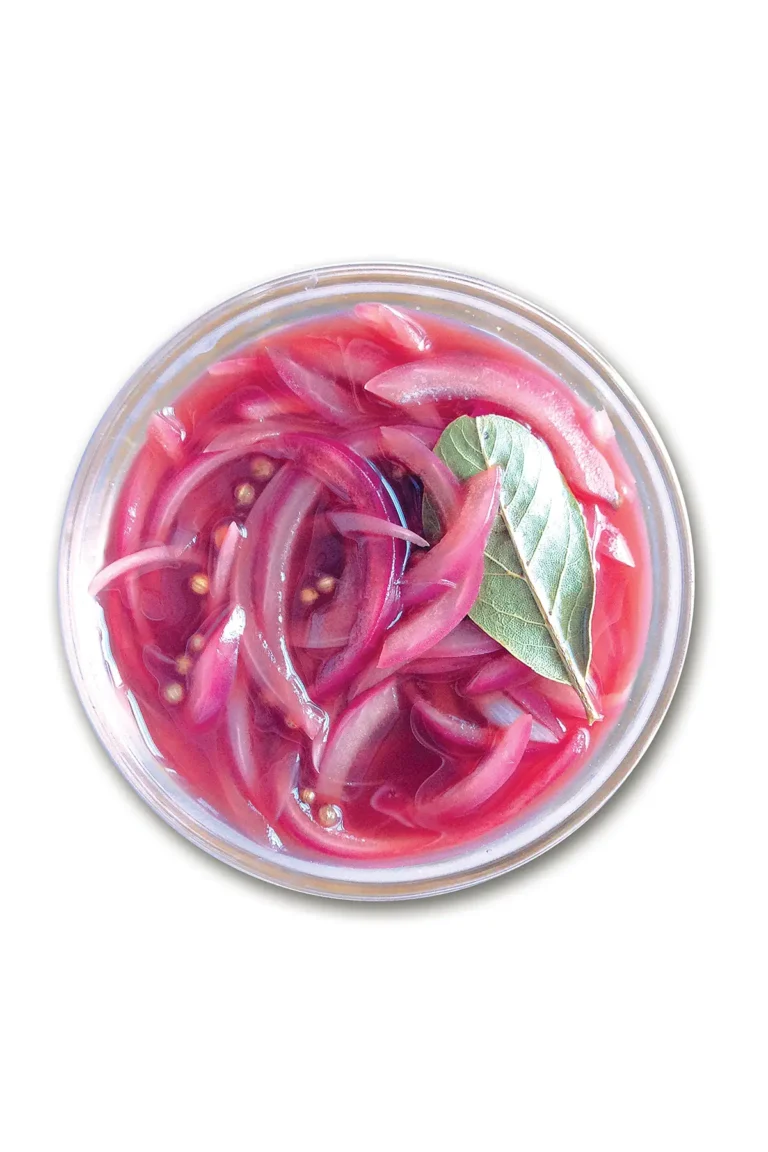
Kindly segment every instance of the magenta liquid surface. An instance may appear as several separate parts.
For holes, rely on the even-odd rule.
[[[117,575],[98,590],[115,663],[157,749],[190,793],[251,839],[294,853],[372,863],[455,848],[500,828],[543,800],[570,778],[623,709],[642,655],[650,607],[650,563],[644,523],[628,467],[604,417],[574,398],[565,384],[535,364],[518,411],[512,390],[504,411],[543,436],[580,504],[594,548],[596,583],[590,685],[604,719],[590,727],[574,689],[501,662],[504,650],[466,619],[442,638],[425,636],[406,663],[380,668],[391,635],[454,588],[418,588],[418,568],[430,551],[395,537],[368,534],[363,516],[383,518],[422,537],[423,482],[390,451],[380,429],[396,428],[429,449],[451,419],[498,410],[474,397],[396,406],[364,387],[391,369],[459,354],[476,367],[479,357],[525,376],[527,361],[505,342],[416,313],[403,324],[380,311],[363,309],[288,328],[214,366],[153,422],[115,505],[105,560],[108,564],[151,548],[165,549],[151,563]],[[602,462],[599,482],[579,479],[585,439]],[[473,689],[496,661],[511,672],[483,693]],[[617,499],[604,492],[604,475],[614,478]],[[548,436],[547,412],[560,413]]]

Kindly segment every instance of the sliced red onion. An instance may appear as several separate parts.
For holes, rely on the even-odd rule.
[[[404,674],[415,677],[423,677],[431,679],[453,680],[462,675],[466,675],[477,667],[478,658],[470,656],[448,657],[442,656],[432,659],[428,652],[425,657],[415,660],[404,666],[399,670]]]
[[[357,557],[349,557],[337,584],[331,603],[325,607],[313,609],[306,618],[295,627],[295,643],[297,647],[313,650],[340,649],[348,645],[357,613],[357,606],[362,596],[364,568]]]
[[[381,437],[383,427],[380,422],[373,426],[362,430],[356,429],[345,436],[345,441],[356,451],[364,456],[373,458],[388,455]],[[387,431],[402,432],[414,437],[431,451],[439,438],[440,430],[425,427],[415,424],[406,425],[391,425],[385,426]],[[458,483],[453,473],[448,470],[453,481]]]
[[[167,537],[184,502],[195,489],[208,480],[221,469],[238,460],[245,454],[245,450],[239,448],[228,451],[212,453],[194,459],[176,475],[163,491],[156,507],[149,526],[149,535],[162,539]]]
[[[440,829],[445,822],[465,817],[497,793],[508,781],[517,767],[529,742],[532,722],[530,716],[522,715],[506,730],[496,746],[491,749],[470,774],[437,795],[430,794],[429,780],[425,781],[417,791],[414,804],[414,818],[421,827]]]
[[[336,827],[325,827],[317,822],[309,805],[300,800],[298,795],[299,757],[295,754],[279,757],[270,773],[265,790],[264,814],[271,824],[279,824],[281,837],[323,856],[329,855],[347,859],[372,862],[395,857],[404,857],[417,854],[439,843],[440,837],[431,832],[414,832],[395,835],[383,834],[351,834],[344,826],[343,818]]]
[[[227,711],[227,733],[235,764],[245,789],[250,797],[258,798],[261,778],[263,774],[263,766],[259,767],[256,762],[254,750],[248,694],[244,684],[236,682],[232,690]]]
[[[291,814],[296,805],[297,789],[301,767],[301,754],[296,745],[284,742],[269,742],[258,766],[257,807],[267,820],[271,827],[280,828],[280,841],[286,840],[282,822],[285,817],[290,825]]]
[[[221,360],[211,365],[208,369],[208,375],[216,377],[228,377],[233,376],[240,377],[244,375],[263,375],[263,362],[258,353],[250,356],[236,356]]]
[[[308,335],[292,341],[286,347],[280,344],[279,339],[270,344],[270,348],[276,348],[306,368],[340,382],[346,378],[342,347],[343,339],[327,336],[314,336]]]
[[[550,733],[557,743],[563,738],[565,728],[557,718],[549,702],[544,695],[539,692],[528,683],[517,682],[507,688],[507,694],[526,712],[532,715],[534,722],[534,729],[538,725]]]
[[[278,415],[271,419],[250,423],[246,425],[236,424],[221,428],[201,450],[206,454],[240,450],[240,455],[245,455],[249,452],[259,450],[264,441],[289,433],[300,432],[315,432],[322,431],[319,422],[295,415]]]
[[[373,537],[359,544],[362,567],[362,595],[356,604],[347,647],[332,657],[323,665],[313,688],[318,699],[328,698],[348,683],[363,666],[397,612],[399,599],[397,580],[399,573],[397,539]],[[298,466],[308,471],[358,511],[388,519],[388,505],[380,477],[368,462],[346,445],[318,436],[294,434],[267,443],[264,448],[265,453],[289,456]]]
[[[146,544],[148,535],[147,527],[153,500],[171,465],[168,455],[156,442],[149,440],[139,451],[120,492],[112,519],[111,538],[106,558],[118,560],[142,550],[141,545]],[[133,628],[140,646],[152,642],[152,631],[141,609],[139,580],[136,573],[128,573],[123,590]],[[178,541],[180,548],[189,543]]]
[[[424,328],[404,311],[378,302],[358,304],[354,309],[354,315],[363,322],[397,345],[410,352],[426,352],[431,348],[431,342]]]
[[[352,385],[362,388],[368,381],[389,368],[394,366],[396,362],[389,353],[374,343],[354,337],[344,347],[342,353],[342,362],[344,374]]]
[[[498,727],[505,728],[515,723],[521,715],[526,714],[524,709],[503,693],[491,693],[486,696],[475,696],[473,701],[488,721]],[[531,743],[553,744],[559,742],[563,734],[564,729],[560,728],[555,732],[537,720],[533,720],[530,736]]]
[[[295,629],[291,639],[292,645],[296,648],[311,651],[325,651],[343,648],[348,641],[348,634],[335,633],[323,627],[322,616],[320,612],[313,612]]]
[[[430,499],[444,530],[452,522],[458,508],[461,497],[461,487],[453,472],[417,436],[394,427],[382,427],[380,434],[381,443],[387,456],[398,461],[410,472],[420,479]]]
[[[419,547],[429,548],[429,543],[424,538],[404,527],[387,519],[355,512],[336,512],[329,515],[328,519],[337,530],[344,535],[353,535],[357,534],[395,537],[411,543]]]
[[[311,743],[311,760],[313,768],[318,771],[328,745],[329,734],[336,731],[336,723],[339,716],[343,713],[345,705],[342,696],[337,696],[333,701],[329,702],[327,708],[329,719],[328,727],[319,733]]]
[[[348,697],[350,701],[359,697],[362,693],[366,692],[392,675],[389,670],[383,670],[378,668],[375,657],[373,661],[366,667],[361,672],[352,683],[348,692]]]
[[[594,513],[594,524],[592,534],[592,546],[593,556],[606,556],[623,565],[634,568],[635,562],[628,544],[622,533],[608,520],[599,508],[595,506]]]
[[[267,356],[283,384],[312,411],[316,412],[331,423],[344,426],[356,423],[360,420],[360,412],[351,394],[339,385],[331,378],[301,364],[276,348],[267,349]]]
[[[184,459],[184,444],[187,435],[185,427],[180,420],[176,417],[172,408],[165,408],[151,415],[147,429],[147,435],[148,439],[157,443],[166,454],[170,460],[177,464]]]
[[[476,529],[481,556],[486,540],[478,526],[483,479],[464,489],[432,450],[438,431],[408,420],[446,422],[445,393],[403,400],[388,412],[376,386],[404,369],[395,365],[420,349],[398,339],[398,311],[376,304],[385,341],[306,338],[235,358],[182,401],[181,420],[163,411],[152,419],[131,501],[121,494],[109,558],[126,543],[146,554],[145,541],[203,567],[180,538],[192,517],[204,532],[228,515],[221,506],[256,452],[282,463],[250,512],[254,530],[243,539],[235,523],[230,524],[210,570],[210,592],[199,603],[215,611],[201,627],[199,604],[172,570],[146,582],[137,579],[136,552],[120,558],[128,578],[122,595],[103,599],[122,608],[119,627],[137,610],[144,628],[131,633],[139,664],[145,642],[178,652],[193,629],[195,654],[187,680],[187,703],[164,717],[176,726],[184,717],[203,730],[227,717],[228,750],[223,731],[192,744],[194,756],[223,755],[198,794],[249,834],[280,844],[266,820],[280,821],[280,836],[309,853],[373,862],[439,846],[440,836],[409,834],[418,821],[429,830],[474,813],[471,835],[485,822],[496,827],[539,771],[549,779],[548,754],[534,751],[510,783],[527,741],[504,762],[491,760],[498,747],[528,723],[528,742],[564,740],[565,732],[539,679],[466,618],[482,578],[481,563],[466,538]],[[544,407],[553,404],[562,414],[556,429],[588,473],[594,461],[582,461],[567,416],[599,444],[613,441],[610,420],[545,388]],[[442,536],[428,553],[412,558],[401,599],[408,542],[428,547],[420,529],[418,486],[386,461],[420,481],[441,522]],[[410,696],[413,732],[445,762],[412,797],[413,774],[436,757],[418,747],[407,761],[412,736],[397,705],[397,691]],[[618,563],[633,564],[624,536],[595,508],[595,550]],[[303,792],[311,760],[320,780],[331,780],[318,804],[350,801],[335,827]],[[157,600],[164,587],[180,589],[183,611],[177,627],[170,614],[129,600],[130,587]],[[357,813],[369,795],[372,809],[404,827],[370,835],[357,827]],[[187,427],[196,453],[207,434],[212,458],[184,467]],[[187,668],[158,651],[160,686]],[[558,771],[565,773],[586,744],[567,739],[570,760],[556,748]],[[505,381],[506,404],[514,416],[522,386]],[[497,411],[480,393],[464,410]],[[284,399],[259,395],[261,386],[286,390]],[[309,605],[302,574],[321,594]],[[395,764],[395,779],[409,779],[408,789],[386,783]],[[497,372],[495,362],[461,355],[462,366],[473,359]],[[474,724],[471,709],[477,703],[480,714],[494,719]],[[313,702],[315,676],[326,711]],[[170,746],[181,748],[181,734],[173,728]],[[491,379],[483,368],[478,388]],[[261,725],[253,707],[264,709]]]
[[[499,469],[495,467],[473,476],[466,483],[458,515],[450,523],[443,535],[426,556],[420,558],[412,570],[413,582],[406,576],[402,590],[403,605],[407,607],[432,599],[440,590],[446,581],[458,583],[466,578],[477,561],[478,555],[482,555],[499,502],[501,479]]]
[[[327,714],[313,702],[295,669],[289,651],[286,627],[290,613],[291,573],[294,567],[301,528],[306,517],[311,514],[321,491],[318,481],[282,468],[269,482],[254,506],[246,522],[246,537],[238,551],[232,581],[234,599],[247,606],[248,615],[242,642],[243,659],[256,682],[283,709],[288,719],[313,739],[327,723]],[[261,547],[264,540],[270,543],[270,548]]]
[[[265,384],[262,357],[243,358],[243,366],[240,370],[218,371],[220,365],[213,365],[198,381],[174,399],[174,409],[177,417],[181,420],[191,436],[220,410],[226,411],[230,409],[232,399],[241,388],[260,389]],[[220,364],[232,365],[232,361],[225,361]]]
[[[268,811],[272,822],[277,823],[287,802],[291,797],[290,792],[283,785],[290,780],[294,782],[298,777],[300,758],[297,748],[274,737],[263,738],[257,745],[253,737],[254,705],[238,675],[232,691],[227,711],[226,728],[233,760],[237,785],[249,804],[264,819],[267,843],[279,847],[281,843],[274,828],[264,818]]]
[[[505,653],[487,662],[473,675],[463,688],[464,695],[471,696],[489,693],[514,685],[523,683],[531,679],[534,675],[530,668],[509,653]]]
[[[513,781],[508,799],[485,818],[478,818],[473,824],[473,831],[476,836],[508,824],[519,814],[529,808],[534,801],[542,797],[552,785],[563,777],[585,753],[589,745],[589,729],[578,729],[564,744],[554,759],[525,782],[522,787],[515,789]]]
[[[467,614],[477,598],[483,578],[482,552],[472,572],[454,589],[444,593],[425,605],[414,608],[406,615],[386,634],[379,661],[379,668],[393,670],[427,653],[437,641],[448,635]]]
[[[577,409],[590,409],[573,394],[570,398],[557,390],[555,381],[548,372],[522,353],[517,353],[515,366],[472,354],[450,353],[392,368],[368,383],[365,390],[382,399],[401,406],[458,401],[473,405],[487,405],[490,411],[523,420],[548,443],[570,487],[577,493],[598,498],[615,506],[618,500],[614,475],[606,459],[590,440],[577,418]]]
[[[352,834],[345,829],[343,822],[335,828],[326,828],[316,822],[310,810],[291,797],[281,815],[280,835],[285,833],[301,845],[323,856],[334,856],[344,859],[375,862],[420,854],[439,844],[440,837],[433,832],[402,833],[397,835],[362,833]]]
[[[560,712],[568,716],[583,720],[585,716],[584,705],[575,690],[568,684],[563,683],[536,676],[532,683],[541,694]],[[601,696],[593,680],[588,680],[588,685],[591,695],[600,702]]]
[[[402,428],[403,431],[407,431],[418,439],[429,449],[433,450],[442,432],[444,426],[444,422],[440,422],[440,426],[409,425]],[[391,428],[398,429],[398,425],[390,425]]]
[[[305,619],[294,624],[292,641],[297,647],[305,649],[339,649],[347,647],[357,614],[357,607],[363,596],[365,572],[365,559],[360,548],[351,543],[346,549],[344,565],[331,601],[327,605],[313,608]]]
[[[108,586],[118,579],[130,573],[145,572],[180,563],[200,564],[200,557],[190,550],[188,545],[183,547],[159,544],[122,557],[105,566],[93,578],[88,589],[89,595],[95,597]]]
[[[227,596],[234,561],[242,539],[241,531],[237,523],[233,521],[229,525],[227,529],[217,555],[210,584],[210,601],[213,606],[222,602]]]
[[[466,718],[444,711],[422,696],[416,695],[411,710],[411,724],[414,732],[417,736],[425,734],[435,743],[429,746],[449,751],[481,750],[489,744],[491,736],[487,728]]]
[[[273,400],[271,396],[249,396],[244,400],[238,401],[235,414],[239,419],[248,420],[254,425],[279,416],[307,415],[306,406],[297,400],[295,396],[281,396],[279,400]]]
[[[275,830],[271,827],[250,798],[244,793],[236,770],[225,762],[221,762],[218,769],[217,782],[222,799],[216,806],[221,817],[233,827],[245,834],[249,839],[266,847],[279,848],[283,845]]]
[[[147,538],[146,530],[151,505],[171,463],[166,453],[155,442],[149,441],[139,452],[119,495],[112,522],[112,545],[110,555],[117,553],[116,559],[128,553],[136,553]]]
[[[456,588],[457,582],[452,580],[442,579],[423,582],[416,579],[410,572],[407,583],[401,585],[401,593],[404,606],[411,606],[429,601],[443,592]]]
[[[194,665],[190,677],[190,689],[187,704],[187,714],[190,721],[195,727],[207,727],[219,719],[223,713],[235,679],[239,647],[246,620],[246,612],[240,605],[236,605],[226,619],[223,625],[210,636]]]
[[[436,659],[477,656],[501,653],[505,651],[498,642],[488,635],[470,620],[466,619],[461,621],[449,634],[430,648],[424,655],[429,658]]]
[[[441,639],[449,634],[467,614],[478,596],[483,577],[483,558],[485,546],[492,526],[500,489],[500,475],[498,469],[490,469],[471,478],[465,486],[465,505],[468,500],[478,516],[475,524],[465,526],[469,542],[466,554],[462,555],[463,571],[454,573],[459,581],[455,589],[444,592],[425,605],[411,609],[385,637],[379,662],[379,668],[394,668],[422,656]]]
[[[398,690],[394,679],[389,679],[357,698],[341,716],[333,728],[320,765],[316,788],[317,793],[324,801],[335,802],[341,798],[350,773],[359,757],[364,756],[370,758],[377,742],[383,739],[391,729],[398,716],[400,707]]]
[[[144,665],[160,686],[166,685],[178,676],[176,660],[164,653],[154,642],[143,646],[141,655]]]
[[[405,792],[389,784],[381,784],[373,793],[370,798],[370,805],[373,810],[387,816],[408,828],[415,828],[415,823],[413,817],[413,799]]]
[[[382,515],[386,516],[386,505],[381,477],[360,454],[348,445],[334,439],[314,433],[297,432],[286,434],[265,446],[264,451],[276,457],[291,459],[299,467],[313,475],[347,503],[351,503],[359,510],[377,514],[383,508]]]
[[[615,431],[610,417],[605,409],[594,409],[590,408],[587,418],[587,429],[596,440],[603,444],[608,444],[615,439]]]
[[[347,381],[354,395],[370,379],[398,363],[398,359],[388,350],[372,341],[356,337],[351,339],[307,336],[293,342],[288,354],[305,367],[337,382]],[[362,400],[372,410],[385,408],[379,402],[364,394],[354,396],[357,404]]]
[[[475,697],[474,702],[480,712],[492,724],[498,727],[507,727],[514,723],[523,713],[522,709],[504,694],[500,692],[494,692],[484,696]]]
[[[439,657],[433,660],[427,657],[413,661],[397,670],[401,675],[416,678],[421,678],[448,683],[471,672],[476,666],[477,657],[457,657],[453,658]],[[374,660],[355,680],[349,690],[349,700],[353,699],[390,676],[392,670],[379,668]]]
[[[634,568],[635,562],[627,541],[615,526],[608,524],[600,540],[599,552],[626,566]]]

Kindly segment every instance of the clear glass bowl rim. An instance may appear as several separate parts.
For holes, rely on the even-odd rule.
[[[350,899],[381,901],[435,895],[458,890],[513,870],[558,844],[598,811],[627,778],[650,744],[668,710],[682,672],[691,632],[694,597],[694,559],[690,524],[680,483],[665,447],[651,419],[624,378],[589,342],[553,315],[527,299],[493,283],[447,269],[414,264],[381,262],[318,266],[261,283],[215,306],[171,338],[139,367],[109,405],[87,445],[75,475],[66,506],[59,550],[58,583],[60,623],[66,657],[82,706],[110,758],[132,787],[165,822],[211,855],[245,873],[300,892]],[[452,291],[503,307],[534,322],[577,355],[600,376],[634,419],[661,475],[672,510],[681,553],[681,602],[676,636],[669,663],[656,703],[633,745],[614,766],[608,778],[571,813],[545,833],[516,850],[492,860],[463,867],[461,854],[455,856],[456,871],[434,877],[401,878],[398,863],[375,870],[388,873],[387,878],[366,879],[366,869],[349,865],[329,869],[318,863],[318,873],[290,868],[290,855],[283,866],[268,865],[256,851],[245,850],[220,831],[223,826],[218,820],[203,821],[201,808],[185,810],[126,760],[115,734],[103,723],[79,659],[75,623],[71,609],[71,572],[73,561],[73,531],[84,494],[101,442],[143,387],[144,391],[188,348],[258,302],[280,299],[305,289],[336,284],[352,289],[357,282],[374,280]]]

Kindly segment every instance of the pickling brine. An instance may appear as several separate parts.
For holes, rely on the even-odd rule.
[[[626,704],[643,651],[650,606],[650,564],[642,511],[609,419],[523,351],[473,329],[374,302],[280,330],[216,362],[168,408],[155,413],[113,510],[104,566],[90,585],[103,610],[118,690],[128,692],[149,744],[190,793],[244,835],[279,851],[370,863],[439,852],[491,834],[546,800],[573,775]]]

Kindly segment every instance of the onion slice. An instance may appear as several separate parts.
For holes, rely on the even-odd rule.
[[[291,660],[285,626],[289,613],[290,575],[294,567],[301,528],[306,516],[311,514],[321,490],[318,482],[288,469],[281,469],[269,482],[254,506],[246,522],[246,536],[234,566],[232,585],[236,602],[246,605],[248,616],[242,642],[243,657],[249,670],[256,681],[281,707],[290,721],[313,739],[327,723],[327,715],[311,699]],[[261,546],[264,540],[271,542],[269,549]]]
[[[593,556],[606,556],[625,566],[635,568],[635,562],[628,544],[622,533],[605,516],[599,508],[595,506],[594,515],[594,525],[592,537],[592,548]]]
[[[223,427],[209,440],[202,450],[206,454],[239,450],[243,455],[260,449],[262,441],[293,432],[315,432],[322,431],[319,420],[303,416],[278,414],[271,418],[245,424],[234,424]]]
[[[444,593],[425,605],[421,605],[412,610],[394,627],[386,635],[378,663],[378,668],[393,670],[426,654],[436,642],[449,634],[468,613],[478,596],[484,573],[482,560],[478,560],[470,575],[455,588]]]
[[[508,687],[507,694],[525,711],[531,714],[534,720],[534,726],[539,725],[551,734],[559,742],[563,737],[565,730],[564,726],[557,718],[550,703],[543,694],[539,693],[530,684],[519,682]]]
[[[237,448],[228,451],[205,454],[193,460],[177,474],[164,490],[155,509],[149,525],[149,535],[161,539],[167,537],[184,502],[194,490],[208,480],[221,469],[241,458],[249,449]]]
[[[343,373],[354,387],[363,388],[368,381],[389,368],[395,366],[396,360],[381,347],[369,341],[357,338],[353,338],[343,347],[342,354]]]
[[[422,784],[416,793],[414,807],[414,818],[419,825],[426,828],[440,828],[447,821],[458,819],[469,814],[496,794],[508,781],[517,767],[529,742],[532,720],[529,715],[521,715],[505,732],[498,744],[492,748],[471,773],[437,795],[430,795],[429,779]]]
[[[553,784],[564,776],[586,752],[590,742],[589,729],[579,728],[562,746],[555,758],[532,776],[526,772],[526,778],[516,789],[514,780],[510,786],[510,795],[491,813],[484,817],[479,817],[473,824],[473,833],[479,835],[507,824],[541,797]]]
[[[464,685],[462,690],[465,695],[472,696],[489,693],[528,681],[535,675],[530,668],[509,653],[505,653],[484,664],[478,672]]]
[[[236,404],[235,415],[241,419],[254,423],[260,423],[273,418],[285,415],[287,411],[301,411],[304,407],[297,402],[290,404],[264,396],[257,398],[253,397],[244,399]]]
[[[383,833],[352,834],[344,826],[343,821],[336,827],[324,827],[316,821],[310,807],[299,800],[297,793],[298,761],[285,758],[276,765],[271,775],[269,791],[277,803],[282,802],[279,827],[281,836],[322,855],[362,861],[376,861],[415,854],[437,845],[439,838],[434,832],[415,831],[409,834],[388,835]],[[271,822],[276,822],[269,804],[264,816]]]
[[[460,657],[472,657],[504,652],[504,648],[498,642],[483,631],[469,619],[464,619],[445,637],[433,645],[424,655],[432,659],[450,659]]]
[[[431,451],[434,447],[440,435],[440,430],[415,424],[399,425],[383,425],[378,423],[370,427],[362,429],[357,429],[345,435],[345,441],[361,455],[373,458],[386,456],[387,452],[381,434],[384,430],[397,433],[401,432],[417,439]],[[459,484],[453,473],[448,469],[449,474],[455,485]]]
[[[502,728],[506,728],[515,723],[527,710],[504,693],[496,692],[483,696],[477,696],[474,701],[480,711],[490,723]],[[530,739],[532,743],[555,744],[562,739],[564,731],[563,726],[557,726],[554,730],[533,717]]]
[[[355,699],[338,720],[332,731],[321,761],[316,790],[325,803],[338,801],[342,795],[351,771],[360,756],[370,757],[375,749],[375,743],[386,736],[396,721],[400,708],[398,687],[392,677]]]
[[[408,828],[416,827],[413,818],[413,799],[403,791],[388,784],[381,784],[373,793],[370,798],[370,805],[373,810],[387,816]]]
[[[418,739],[422,733],[434,740],[438,748],[451,752],[484,749],[491,741],[491,735],[487,729],[472,721],[444,711],[420,695],[414,699],[411,711],[411,725]]]
[[[390,369],[366,384],[366,390],[379,398],[401,406],[462,401],[469,405],[482,405],[497,414],[523,420],[548,443],[570,487],[578,493],[603,500],[614,506],[618,503],[615,478],[608,462],[592,442],[577,418],[577,409],[591,410],[574,395],[568,398],[553,387],[555,382],[548,372],[519,351],[512,364],[472,354],[449,353]]]
[[[430,349],[431,342],[424,328],[405,312],[391,306],[378,302],[358,304],[353,310],[355,316],[394,344],[408,351],[422,353]]]
[[[360,412],[350,392],[341,387],[331,378],[300,363],[276,348],[269,348],[266,353],[280,380],[306,407],[317,413],[330,422],[342,426],[352,424],[360,420]]]
[[[327,698],[346,685],[357,673],[375,648],[397,612],[399,600],[397,580],[399,573],[398,557],[403,548],[395,538],[369,538],[359,546],[361,559],[361,593],[352,622],[347,647],[330,658],[321,669],[314,686],[318,699]],[[308,471],[357,511],[388,520],[388,505],[380,476],[367,461],[346,445],[318,436],[296,433],[265,444],[264,453],[288,456],[298,466]]]
[[[144,572],[181,563],[200,564],[200,558],[186,546],[159,545],[146,548],[119,558],[101,569],[92,579],[88,588],[89,595],[96,597],[107,587],[118,579],[130,573]]]
[[[208,369],[208,375],[215,377],[224,377],[248,375],[263,375],[263,364],[258,354],[250,356],[234,356],[214,363]]]
[[[494,467],[471,477],[464,487],[464,496],[458,514],[450,524],[442,537],[425,557],[421,558],[406,577],[403,589],[403,604],[407,607],[432,599],[447,582],[457,583],[467,577],[476,561],[478,555],[482,555],[499,502],[501,477],[499,469]]]
[[[212,605],[218,604],[226,598],[228,590],[234,562],[242,537],[237,523],[233,521],[229,524],[218,552],[210,584],[210,601]]]
[[[460,556],[464,568],[456,588],[443,593],[427,604],[411,610],[386,636],[379,661],[380,669],[395,668],[422,655],[439,640],[448,635],[470,610],[478,596],[484,573],[483,553],[492,526],[500,492],[500,472],[494,468],[474,476],[466,483],[463,509],[468,507],[473,512],[474,522],[468,525],[466,517],[460,516],[465,530],[465,552]]]
[[[429,496],[444,531],[452,521],[461,500],[461,486],[451,469],[425,445],[420,438],[402,429],[384,426],[380,432],[380,441],[387,456],[395,460],[420,479]]]
[[[331,524],[343,535],[353,535],[357,534],[392,537],[404,540],[419,547],[428,548],[430,544],[422,537],[399,524],[383,518],[354,512],[337,512],[330,514],[328,518]]]
[[[240,605],[236,605],[228,616],[223,625],[215,630],[209,638],[193,667],[190,678],[190,690],[187,705],[187,716],[194,727],[208,727],[222,716],[235,680],[239,647],[246,620],[246,612]]]
[[[177,464],[184,459],[184,444],[187,434],[184,425],[175,415],[172,408],[166,408],[154,413],[150,418],[147,428],[147,439],[156,442],[166,454],[170,460]]]

